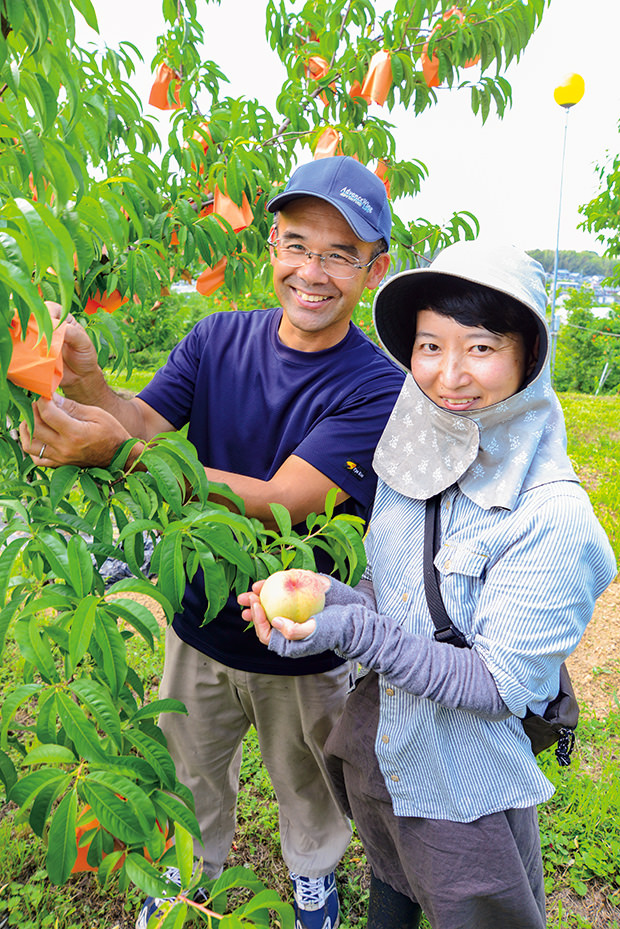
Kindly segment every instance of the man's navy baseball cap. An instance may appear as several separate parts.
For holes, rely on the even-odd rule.
[[[318,159],[300,166],[294,171],[283,192],[274,197],[266,206],[270,212],[277,212],[293,199],[308,196],[319,198],[333,205],[344,217],[361,241],[373,242],[383,238],[389,243],[392,223],[391,212],[384,184],[377,176],[350,156],[334,156]]]

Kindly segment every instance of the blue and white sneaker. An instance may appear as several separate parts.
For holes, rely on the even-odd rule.
[[[172,893],[169,897],[156,898],[152,897],[147,897],[136,922],[135,929],[147,929],[149,921],[157,912],[162,903],[173,898]],[[169,867],[164,874],[164,877],[181,888],[181,881],[179,868],[174,867]],[[205,902],[208,898],[205,892],[199,887],[193,898],[199,902]]]
[[[292,881],[294,894],[295,929],[337,929],[340,922],[340,910],[334,872],[319,878],[310,878],[298,875],[291,872],[290,877]]]

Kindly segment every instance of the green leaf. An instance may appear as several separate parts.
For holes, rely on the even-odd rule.
[[[231,868],[227,868],[219,878],[215,882],[211,888],[211,892],[214,897],[225,891],[235,888],[245,888],[257,893],[265,889],[265,885],[257,878],[253,871],[248,868],[241,866],[236,866]]]
[[[47,174],[59,201],[64,207],[73,196],[75,187],[75,179],[64,151],[60,146],[56,146],[48,142],[46,149]]]
[[[49,321],[49,314],[29,274],[25,274],[24,270],[17,265],[4,260],[0,260],[0,281],[6,285],[9,291],[19,296],[32,311],[36,313],[37,319],[41,320],[47,318]],[[52,328],[48,321],[48,328]]]
[[[5,786],[6,795],[8,795],[16,782],[17,778],[15,767],[10,757],[4,752],[0,750],[0,776]]]
[[[91,591],[94,573],[92,559],[86,543],[80,535],[76,534],[71,537],[67,545],[68,565],[71,583],[79,598],[83,598]]]
[[[290,535],[292,527],[292,523],[289,511],[286,507],[281,504],[275,503],[271,503],[270,508],[281,535],[286,536]]]
[[[110,755],[105,763],[92,762],[90,766],[92,771],[104,770],[108,772],[113,770],[118,772],[124,776],[143,783],[154,783],[157,779],[155,773],[149,764],[143,759],[135,755],[126,755],[116,756]]]
[[[59,682],[60,678],[47,636],[43,635],[39,627],[37,616],[31,616],[30,618],[20,619],[15,628],[15,636],[21,651],[24,656],[36,666],[42,678],[47,682]]]
[[[199,540],[195,538],[194,543],[200,559],[200,566],[203,572],[205,592],[208,602],[208,607],[203,622],[204,623],[209,621],[219,614],[229,595],[229,586],[223,565],[216,560],[212,552]]]
[[[200,533],[206,546],[216,554],[240,568],[245,574],[252,574],[252,558],[241,546],[228,528],[217,524],[209,525],[208,516],[200,525]],[[287,518],[290,527],[290,517],[286,509],[282,507],[286,515],[285,518],[281,513],[281,517],[285,523]],[[270,504],[272,508],[278,504]]]
[[[162,713],[180,713],[186,715],[188,711],[182,702],[171,698],[167,698],[154,701],[142,707],[131,717],[130,721],[132,725],[139,720],[147,718],[156,718]]]
[[[63,307],[67,308],[71,305],[73,293],[73,243],[66,229],[62,224],[46,206],[16,197],[14,203],[20,209],[29,229],[31,235],[35,235],[50,249],[52,254],[51,263],[57,271],[57,278],[61,300]],[[42,316],[35,310],[39,322],[49,341],[49,334],[46,329],[51,327],[49,313],[46,309]],[[42,269],[46,271],[47,261]]]
[[[126,646],[115,621],[105,611],[100,611],[98,619],[94,626],[93,637],[101,651],[103,671],[111,690],[113,697],[117,697],[127,676],[127,663]]]
[[[328,519],[332,518],[336,501],[337,496],[339,492],[338,488],[334,487],[329,490],[326,498],[324,511]]]
[[[38,700],[38,710],[36,720],[36,735],[40,742],[45,743],[56,743],[57,739],[57,712],[56,693],[54,689],[50,689]]]
[[[174,764],[168,750],[162,745],[138,729],[132,728],[125,730],[125,736],[142,757],[149,763],[158,776],[162,784],[168,789],[173,790],[176,779]]]
[[[71,584],[67,548],[67,543],[54,533],[43,531],[38,534],[37,538],[38,544],[49,563],[51,569],[57,577]]]
[[[159,573],[157,581],[157,585],[163,592],[176,609],[180,609],[186,585],[182,546],[183,540],[180,532],[176,531],[163,537],[158,547],[160,548]]]
[[[46,833],[49,820],[51,816],[53,806],[60,795],[64,794],[71,782],[71,775],[68,775],[61,780],[53,782],[45,786],[37,795],[32,804],[28,817],[28,821],[32,829],[39,837],[43,838]]]
[[[38,177],[43,168],[45,157],[44,148],[38,135],[32,129],[26,129],[20,138],[30,163],[32,172]]]
[[[82,709],[65,693],[59,692],[57,696],[58,710],[65,731],[74,744],[79,755],[87,761],[103,761],[106,757],[106,751],[100,740],[96,729],[92,722],[86,717]]]
[[[114,790],[96,782],[89,776],[79,783],[85,801],[92,807],[93,812],[103,828],[110,832],[112,836],[128,844],[138,844],[143,841],[144,833],[137,818],[132,811],[128,803],[116,796]]]
[[[189,910],[188,905],[179,901],[173,905],[161,924],[160,929],[181,929],[185,924]]]
[[[0,605],[4,607],[9,582],[12,576],[14,564],[25,544],[26,539],[20,538],[15,538],[0,552]],[[3,636],[0,640],[0,645],[3,640]]]
[[[189,885],[192,879],[194,866],[193,837],[190,832],[183,827],[180,823],[175,823],[175,845],[177,860],[177,865],[179,868],[182,886],[185,887]]]
[[[160,790],[155,790],[151,796],[158,812],[158,820],[163,827],[162,819],[168,819],[172,822],[182,824],[187,831],[195,838],[199,841],[202,841],[200,828],[193,812],[188,807],[175,797]],[[162,817],[159,811],[164,814]]]
[[[162,497],[171,507],[176,514],[180,516],[182,511],[183,498],[181,486],[184,482],[182,472],[175,473],[168,463],[158,453],[157,447],[145,449],[142,458],[150,474],[154,477]]]
[[[244,919],[260,916],[267,919],[267,925],[269,920],[269,910],[276,910],[282,917],[285,913],[288,917],[288,925],[292,928],[294,920],[294,911],[291,905],[283,902],[274,890],[264,889],[255,894],[250,900],[244,903],[235,911],[235,915]],[[283,929],[285,924],[283,921]]]
[[[166,852],[167,837],[160,828],[157,821],[149,833],[145,835],[143,848],[146,855],[148,855],[150,860],[154,862],[158,862]]]
[[[154,639],[158,639],[160,635],[160,630],[156,619],[151,610],[144,604],[128,598],[108,599],[106,610],[121,617],[138,631],[153,650],[154,644]]]
[[[79,469],[74,466],[66,465],[53,470],[50,482],[50,504],[52,509],[56,509],[60,501],[65,498],[68,492],[74,485]]]
[[[108,690],[99,682],[89,677],[83,677],[70,683],[69,688],[86,707],[94,717],[99,728],[114,740],[117,746],[122,750],[122,738],[119,712],[115,706]]]
[[[66,776],[63,771],[53,768],[46,767],[31,773],[19,779],[14,785],[9,794],[9,799],[20,807],[26,809],[38,794],[38,793],[51,784],[66,780]]]
[[[2,730],[0,736],[0,747],[4,749],[8,748],[7,734],[14,716],[18,709],[33,696],[42,690],[42,685],[37,683],[26,683],[17,688],[14,692],[5,697],[2,706]]]
[[[126,858],[125,865],[130,880],[146,894],[153,897],[175,897],[179,892],[178,885],[165,879],[143,856],[135,853],[129,853]]]
[[[144,834],[149,833],[155,825],[155,812],[153,804],[142,788],[129,779],[123,776],[116,769],[112,771],[91,771],[88,777],[88,784],[97,783],[106,787],[114,793],[120,795],[127,803],[127,807],[139,822]]]
[[[110,878],[114,874],[117,864],[122,863],[126,854],[125,849],[121,848],[120,850],[109,852],[101,862],[98,869],[97,876],[98,881],[103,888],[105,888]]]
[[[88,650],[96,621],[99,597],[91,594],[83,599],[72,616],[69,637],[69,656],[72,669],[75,669]]]
[[[77,844],[75,831],[77,815],[77,793],[73,790],[62,799],[53,816],[50,827],[46,863],[48,874],[52,883],[59,885],[67,881],[77,857]]]
[[[142,532],[126,532],[123,542],[123,552],[124,558],[131,572],[138,577],[145,577],[142,569],[145,558],[144,540]]]
[[[109,596],[115,595],[121,592],[130,592],[147,596],[154,599],[162,608],[169,622],[171,622],[174,614],[173,606],[163,592],[158,589],[155,585],[143,580],[139,578],[124,578],[109,587],[107,592]]]
[[[63,745],[53,744],[42,744],[34,747],[24,758],[22,764],[26,765],[45,764],[53,765],[68,764],[74,764],[77,760],[73,751],[69,748]]]

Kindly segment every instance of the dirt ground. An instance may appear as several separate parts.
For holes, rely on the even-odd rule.
[[[594,615],[579,646],[567,662],[576,695],[581,705],[591,708],[597,718],[604,718],[614,704],[614,697],[620,702],[620,581],[616,580],[598,600],[595,608]]]

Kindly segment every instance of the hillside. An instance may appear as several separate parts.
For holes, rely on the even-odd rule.
[[[604,258],[591,251],[582,251],[560,250],[558,256],[558,268],[574,273],[578,273],[585,276],[596,276],[606,278],[611,276],[615,267],[619,263],[611,259]],[[554,270],[555,256],[555,251],[548,249],[543,250],[531,249],[527,253],[536,260],[540,262],[547,273],[552,274]]]

